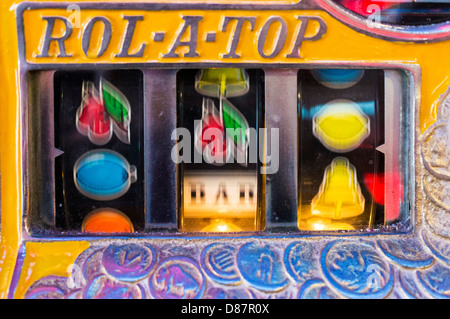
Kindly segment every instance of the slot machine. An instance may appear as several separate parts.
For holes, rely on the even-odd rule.
[[[191,299],[446,298],[450,298],[450,75],[450,4],[439,1],[256,0],[84,1],[33,1],[7,0],[0,3],[1,158],[0,297],[11,299]]]

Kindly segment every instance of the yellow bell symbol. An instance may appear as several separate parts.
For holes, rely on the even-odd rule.
[[[325,170],[324,177],[317,194],[312,200],[311,207],[313,216],[335,219],[341,219],[358,216],[364,212],[365,200],[362,194],[358,181],[355,167],[349,163],[348,159],[343,157],[337,157],[332,162]]]
[[[249,90],[249,77],[246,71],[240,68],[211,68],[207,69],[203,69],[197,74],[195,84],[195,90],[202,95],[219,98],[220,97],[235,97],[245,95]]]

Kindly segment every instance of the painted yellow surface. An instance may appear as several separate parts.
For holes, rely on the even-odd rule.
[[[8,28],[14,25],[14,17],[13,12],[9,10],[11,1],[1,1],[0,6],[0,85],[0,100],[2,104],[2,114],[0,118],[1,168],[0,174],[1,178],[1,199],[0,270],[0,298],[6,298],[10,281],[13,273],[17,253],[21,238],[21,215],[22,203],[21,188],[20,145],[19,131],[20,127],[19,118],[19,105],[20,101],[17,92],[18,78],[17,61],[18,57],[17,40],[14,32]]]
[[[35,56],[40,47],[45,25],[41,16],[51,14],[69,16],[70,11],[53,9],[40,12],[31,9],[24,14],[27,46],[27,59],[33,63],[143,63],[148,62],[181,63],[201,62],[234,63],[295,63],[300,68],[302,63],[345,62],[409,63],[420,65],[422,71],[421,88],[420,128],[422,132],[436,120],[437,100],[450,84],[450,60],[448,56],[450,41],[418,44],[386,41],[358,33],[321,11],[222,11],[218,12],[197,10],[164,12],[110,11],[86,10],[81,12],[82,21],[101,14],[111,19],[113,27],[111,44],[103,56],[98,58],[86,57],[81,50],[81,29],[75,30],[66,47],[75,55],[70,59],[43,58],[40,62]],[[1,0],[0,5],[0,98],[2,109],[0,120],[1,227],[0,242],[0,298],[6,298],[14,269],[18,248],[22,240],[22,214],[24,209],[21,160],[23,151],[20,107],[18,61],[18,44],[16,28],[15,7],[21,1],[13,0]],[[218,32],[216,43],[198,42],[199,57],[189,58],[184,57],[167,59],[162,56],[173,43],[182,21],[182,15],[200,15],[204,17],[199,27],[199,34],[218,29],[221,17],[226,14],[237,16],[257,16],[254,32],[244,28],[237,51],[242,56],[237,59],[223,59],[230,41],[230,28],[225,32]],[[63,274],[67,266],[88,243],[68,242],[57,243],[28,244],[26,260],[23,271],[31,271],[30,276],[21,277],[16,296],[21,297],[32,281],[52,272]],[[113,55],[118,52],[126,23],[120,15],[142,14],[146,19],[137,25],[136,36],[130,48],[131,53],[139,47],[139,40],[145,39],[148,28],[155,31],[160,28],[168,33],[165,40],[159,43],[149,42],[143,58],[127,58],[119,62]],[[257,51],[256,41],[264,23],[273,15],[282,17],[287,23],[287,41],[278,55],[273,58],[263,58]],[[297,15],[319,16],[326,21],[327,31],[323,38],[317,41],[305,41],[301,49],[303,59],[287,59],[286,54],[290,53],[299,23]],[[268,44],[275,37],[276,31],[275,27],[267,37]],[[318,27],[312,23],[307,34],[314,34]],[[97,1],[109,3],[120,2],[115,0]],[[235,3],[246,3],[250,1],[236,0]],[[213,1],[199,0],[200,4]],[[93,38],[100,30],[94,29]],[[77,2],[92,2],[92,0],[80,0]],[[215,2],[233,2],[229,0],[220,0]],[[133,0],[133,2],[148,2],[143,0]],[[179,48],[182,54],[186,48]],[[286,0],[281,3],[293,3]],[[58,262],[57,267],[51,262]]]
[[[80,254],[89,247],[89,243],[84,241],[79,242],[54,242],[50,243],[28,242],[26,245],[26,255],[24,260],[20,278],[15,293],[14,298],[23,298],[28,288],[37,280],[50,275],[57,276],[67,277],[71,275],[72,266],[79,254]]]
[[[71,13],[63,9],[25,10],[24,19],[27,46],[26,58],[29,63],[133,63],[196,63],[205,62],[228,63],[296,63],[301,68],[301,63],[348,62],[389,63],[417,64],[422,67],[421,100],[422,104],[420,118],[422,132],[436,120],[436,101],[450,84],[448,73],[450,62],[446,54],[450,45],[449,41],[430,43],[416,43],[394,42],[373,38],[351,29],[322,11],[276,11],[266,10],[256,13],[252,11],[234,10],[215,11],[207,10],[160,11],[124,10],[119,11],[81,10],[81,28],[75,28],[72,34],[65,42],[67,52],[74,56],[67,58],[56,58],[59,51],[55,41],[50,48],[50,57],[38,58],[42,50],[42,38],[46,29],[47,23],[41,16],[59,16],[70,17]],[[223,55],[228,52],[233,27],[229,26],[225,32],[217,32],[216,42],[198,41],[197,50],[199,57],[183,57],[188,48],[181,46],[177,49],[178,58],[168,58],[163,55],[168,53],[178,36],[184,21],[181,17],[199,15],[203,17],[199,25],[199,38],[211,31],[218,31],[222,17],[226,15],[247,17],[256,16],[254,30],[250,31],[249,23],[243,28],[237,50],[241,57],[232,59],[224,59]],[[277,15],[287,23],[287,39],[280,53],[273,58],[263,58],[257,50],[257,40],[262,28],[269,18]],[[285,58],[291,52],[299,26],[298,15],[311,17],[316,16],[321,17],[327,23],[327,31],[319,41],[305,41],[300,49],[302,58]],[[112,36],[110,44],[103,55],[96,57],[100,45],[99,36],[104,30],[99,25],[93,29],[91,45],[87,56],[83,53],[81,43],[83,28],[90,19],[97,16],[108,17],[112,25]],[[127,23],[122,17],[126,15],[142,15],[145,19],[138,21],[129,53],[136,53],[142,44],[148,44],[142,57],[118,58],[114,56],[119,53]],[[271,42],[276,36],[280,26],[274,24],[269,30],[265,48],[265,53],[271,53]],[[167,32],[163,42],[152,42],[149,30]],[[53,35],[56,37],[64,34],[64,24],[60,21],[56,21]],[[306,36],[311,36],[317,33],[318,23],[310,21]],[[189,40],[189,29],[182,40]]]
[[[106,13],[101,10],[81,10],[80,27],[74,28],[71,36],[65,41],[67,53],[73,57],[56,58],[59,53],[58,45],[53,41],[50,51],[50,57],[46,58],[36,57],[42,53],[42,38],[48,24],[41,16],[61,16],[70,18],[71,13],[64,9],[40,9],[24,11],[24,23],[27,43],[26,60],[31,63],[94,63],[142,63],[149,62],[180,63],[218,62],[231,63],[254,62],[279,62],[296,63],[296,59],[284,59],[285,55],[289,54],[296,36],[295,32],[299,23],[296,17],[299,13],[293,12],[264,11],[256,15],[252,12],[231,10],[211,11],[192,10],[172,11],[153,11],[131,10],[110,11]],[[225,32],[217,32],[216,42],[210,43],[201,40],[207,32],[219,30],[223,16],[238,16],[242,17],[257,16],[254,30],[260,30],[269,18],[274,15],[281,16],[286,22],[288,31],[284,49],[280,53],[277,59],[262,59],[257,51],[256,41],[258,33],[250,30],[250,23],[246,23],[243,28],[237,50],[241,57],[233,59],[224,59],[233,30],[231,22]],[[197,57],[184,57],[188,47],[181,47],[175,52],[180,54],[180,58],[165,58],[180,32],[184,23],[183,16],[202,16],[199,26],[198,33]],[[112,38],[107,50],[103,55],[97,58],[96,54],[101,46],[101,36],[103,32],[103,27],[100,22],[93,30],[91,44],[88,57],[83,53],[81,44],[84,27],[92,17],[105,16],[112,24]],[[143,43],[148,43],[143,56],[138,58],[118,58],[114,56],[120,52],[127,23],[122,16],[144,16],[143,20],[137,23],[132,43],[129,50],[130,54],[137,52]],[[56,38],[64,35],[66,29],[63,22],[56,21],[53,34]],[[155,32],[166,31],[163,42],[152,42],[150,30]],[[267,40],[270,45],[270,35],[274,37],[277,31],[277,26],[273,26]],[[190,37],[190,30],[185,30],[183,41],[188,41]],[[318,26],[311,23],[310,33],[314,35]],[[268,53],[272,48],[268,45],[265,49]],[[305,14],[314,15],[314,12],[305,12]]]

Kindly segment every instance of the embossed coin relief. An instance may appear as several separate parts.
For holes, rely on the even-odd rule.
[[[448,298],[448,274],[450,270],[449,241],[425,229],[419,237],[412,236],[400,240],[392,237],[380,239],[364,239],[346,238],[337,240],[314,237],[309,239],[274,243],[269,240],[241,240],[225,243],[212,239],[205,240],[201,243],[186,243],[179,248],[168,248],[165,242],[156,243],[149,240],[130,240],[108,244],[95,244],[80,254],[72,265],[68,268],[69,276],[65,277],[50,275],[36,280],[26,291],[25,298],[68,299],[90,298],[95,299],[154,299],[236,299],[299,298],[303,299],[370,298],[402,299],[407,298]]]
[[[450,238],[450,152],[450,87],[445,93],[441,95],[438,104],[437,121],[428,128],[421,137],[421,155],[424,167],[422,178],[424,192],[427,200],[423,217],[426,225],[435,233],[446,238]]]

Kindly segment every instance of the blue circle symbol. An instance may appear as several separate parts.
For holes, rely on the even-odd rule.
[[[74,167],[74,177],[75,185],[80,192],[87,197],[97,200],[110,200],[118,198],[127,192],[131,184],[136,181],[136,168],[130,165],[124,157],[118,153],[110,150],[102,149],[87,152],[78,159]]]

